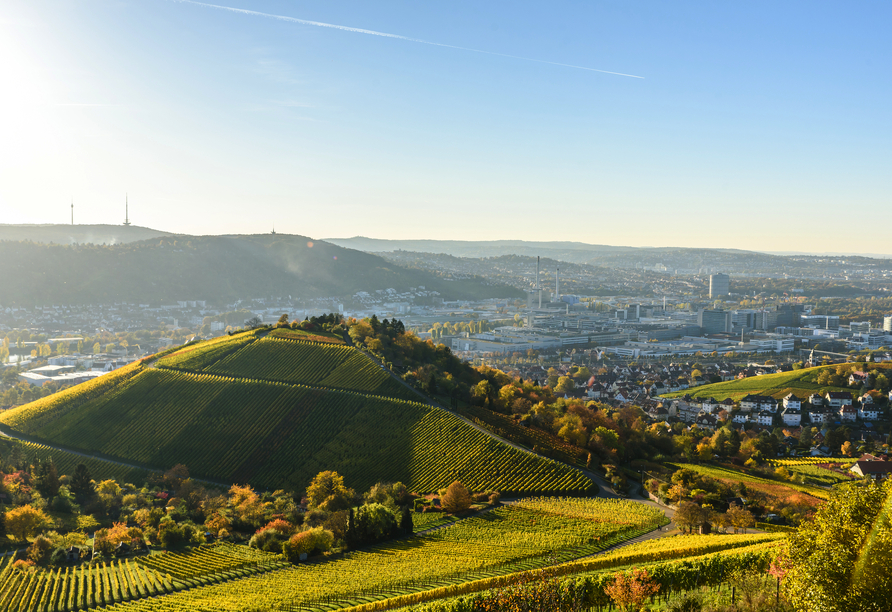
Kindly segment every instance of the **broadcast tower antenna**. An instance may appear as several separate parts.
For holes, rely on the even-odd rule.
[[[128,196],[125,192],[125,221],[123,225],[126,226],[130,226],[131,224],[129,221],[129,207]]]

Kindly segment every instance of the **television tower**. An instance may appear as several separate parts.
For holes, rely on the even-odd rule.
[[[125,226],[130,226],[131,224],[129,221],[129,209],[128,196],[125,192],[125,222],[122,224]]]
[[[72,197],[71,208],[71,224],[73,227],[74,223],[73,211],[74,207],[73,202],[73,198]]]

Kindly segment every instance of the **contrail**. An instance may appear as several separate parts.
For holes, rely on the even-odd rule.
[[[335,29],[350,32],[378,36],[434,46],[503,57],[520,60],[547,64],[613,75],[641,79],[645,77],[635,75],[580,66],[489,51],[433,42],[415,38],[371,30],[340,25],[301,19],[287,16],[271,14],[245,9],[224,6],[189,0],[171,0],[180,3],[184,3],[242,14],[269,18],[282,21],[318,27]]]

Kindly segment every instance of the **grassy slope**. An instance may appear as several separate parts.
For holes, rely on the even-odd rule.
[[[362,354],[346,346],[259,337],[255,331],[191,346],[159,360],[156,369],[142,363],[3,414],[0,421],[8,427],[46,441],[161,468],[184,462],[196,476],[301,490],[318,471],[334,468],[347,478],[350,485],[362,490],[381,480],[402,481],[418,491],[433,491],[459,478],[470,488],[510,491],[582,491],[592,486],[586,477],[564,465],[502,445],[449,413],[422,404],[379,395],[385,389],[403,390]],[[354,389],[364,388],[377,394],[320,387],[333,381]],[[265,358],[275,379],[264,381],[264,371],[253,366]]]
[[[750,474],[744,470],[735,468],[729,465],[716,466],[712,465],[681,463],[675,463],[674,466],[680,469],[686,468],[727,483],[741,482],[745,483],[747,487],[759,490],[769,496],[779,499],[792,499],[814,506],[829,498],[830,491],[816,486],[770,480],[762,477]]]
[[[771,395],[779,400],[791,392],[799,398],[804,399],[816,392],[823,394],[829,391],[850,391],[846,388],[819,385],[814,381],[822,370],[835,368],[837,366],[818,366],[785,373],[771,374],[718,383],[710,384],[679,392],[663,395],[668,398],[681,397],[687,393],[696,398],[712,397],[719,401],[729,398],[736,401],[749,394]],[[887,364],[875,364],[870,367],[883,366]]]

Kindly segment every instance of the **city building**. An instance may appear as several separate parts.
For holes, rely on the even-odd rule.
[[[712,299],[719,297],[727,296],[729,293],[729,276],[723,273],[711,274],[709,278],[710,283],[709,288],[709,297]]]
[[[701,309],[698,313],[698,324],[701,329],[701,333],[705,335],[723,333],[730,333],[732,329],[732,316],[730,311]]]

